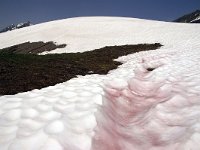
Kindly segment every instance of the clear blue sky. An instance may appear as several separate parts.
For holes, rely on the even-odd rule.
[[[4,27],[13,23],[15,24],[21,22],[30,21],[34,24],[47,21],[72,17],[81,16],[120,16],[141,18],[158,20],[169,21],[176,19],[176,18],[200,8],[200,0],[0,0],[0,29]]]

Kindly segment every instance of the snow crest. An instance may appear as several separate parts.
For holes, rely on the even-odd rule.
[[[186,53],[182,52],[175,54],[181,57],[170,57],[166,55],[165,58],[153,59],[148,58],[139,65],[135,72],[135,76],[126,82],[127,81],[120,81],[121,84],[115,84],[119,81],[111,81],[104,87],[105,95],[103,99],[103,103],[96,115],[97,121],[97,126],[95,130],[96,133],[93,139],[93,144],[92,146],[93,150],[162,150],[185,150],[189,149],[196,150],[200,147],[199,143],[197,142],[200,138],[199,129],[200,105],[199,100],[200,97],[199,92],[199,85],[195,84],[199,80],[196,75],[200,73],[199,69],[194,76],[190,73],[199,68],[198,57],[195,58],[195,55],[199,56],[200,52],[194,52]],[[175,62],[180,65],[173,66]],[[193,61],[186,58],[190,58],[193,57]]]

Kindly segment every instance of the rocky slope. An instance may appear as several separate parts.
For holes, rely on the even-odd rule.
[[[200,23],[200,10],[197,10],[193,12],[185,15],[175,20],[174,22],[190,23]]]
[[[14,24],[12,24],[8,26],[1,30],[0,29],[0,33],[1,33],[13,30],[22,28],[27,27],[31,25],[30,21],[27,22],[21,23],[20,23],[16,25]]]

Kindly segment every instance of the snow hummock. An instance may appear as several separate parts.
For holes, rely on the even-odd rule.
[[[172,57],[166,56],[166,62],[164,63],[158,59],[154,60],[141,63],[139,68],[143,68],[135,70],[135,76],[127,81],[127,86],[118,86],[115,81],[108,83],[105,88],[105,94],[102,107],[99,110],[96,115],[98,124],[96,128],[96,133],[92,143],[93,143],[92,149],[97,150],[130,150],[134,149],[139,150],[169,150],[186,150],[188,149],[197,150],[200,146],[197,141],[200,139],[199,129],[200,125],[199,118],[200,118],[199,87],[199,57],[200,51],[193,51],[189,52],[180,52],[179,54]],[[145,69],[148,64],[156,70],[148,71]]]
[[[38,90],[11,95],[0,96],[0,150],[19,150],[23,149],[30,150],[119,150],[142,150],[146,149],[153,150],[186,150],[190,149],[195,150],[199,150],[200,128],[200,94],[200,70],[199,66],[200,58],[200,26],[196,24],[182,24],[145,20],[130,18],[106,17],[79,17],[45,23],[5,33],[0,34],[0,48],[6,47],[21,43],[28,41],[54,41],[60,44],[67,43],[66,48],[59,49],[52,51],[52,53],[75,52],[81,52],[106,46],[117,45],[145,43],[153,43],[158,42],[165,45],[158,50],[152,51],[146,51],[121,57],[116,60],[124,63],[118,69],[110,71],[107,75],[96,75],[79,76],[66,82]],[[148,72],[148,68],[153,68],[154,70]]]

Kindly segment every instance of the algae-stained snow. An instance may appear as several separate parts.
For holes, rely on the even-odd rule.
[[[55,50],[51,53],[80,52],[111,45],[117,45],[159,42],[164,45],[161,49],[154,51],[142,52],[119,58],[124,64],[117,69],[104,76],[96,75],[80,76],[64,83],[49,87],[40,90],[36,90],[11,96],[0,96],[0,150],[35,150],[39,149],[46,150],[113,150],[117,149],[124,150],[141,150],[145,149],[158,150],[162,149],[179,150],[190,149],[195,150],[199,148],[200,130],[199,126],[200,124],[200,79],[200,25],[196,24],[183,24],[144,20],[129,18],[107,17],[79,17],[45,23],[5,33],[0,34],[0,48],[2,48],[29,41],[53,41],[59,44],[67,44],[66,48]],[[113,126],[113,116],[115,116],[115,129]],[[147,71],[148,68],[154,68],[154,71]],[[104,132],[111,128],[113,132]],[[101,108],[102,102],[105,107]]]

